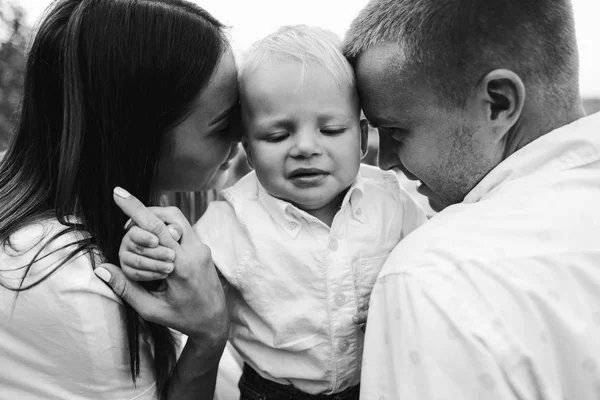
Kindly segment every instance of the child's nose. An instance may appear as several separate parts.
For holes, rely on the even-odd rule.
[[[290,154],[293,157],[310,157],[321,153],[321,144],[319,138],[320,135],[317,135],[312,132],[304,131],[306,132],[298,132],[295,136],[295,142]]]

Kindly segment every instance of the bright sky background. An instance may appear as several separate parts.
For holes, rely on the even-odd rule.
[[[231,27],[230,32],[234,49],[238,52],[243,51],[248,45],[273,31],[281,25],[294,24],[303,24],[314,25],[329,29],[342,36],[353,18],[369,0],[194,0],[217,18]],[[600,0],[572,0],[575,12],[577,36],[580,50],[581,92],[586,97],[600,97]],[[20,5],[26,10],[30,24],[34,23],[51,1],[47,0],[12,0],[13,3]]]

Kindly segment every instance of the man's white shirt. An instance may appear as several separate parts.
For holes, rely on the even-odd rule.
[[[447,208],[400,243],[385,263],[372,292],[364,353],[361,398],[366,400],[517,399],[600,400],[600,114],[596,114],[546,134],[509,157],[488,174],[466,197],[462,203]]]

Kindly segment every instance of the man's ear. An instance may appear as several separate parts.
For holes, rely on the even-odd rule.
[[[368,152],[368,135],[369,129],[368,122],[365,118],[360,121],[360,132],[361,138],[360,136],[361,142],[360,141],[361,152],[361,159],[364,159]]]
[[[243,137],[241,142],[246,155],[246,158],[249,166],[253,169],[254,169],[254,166],[252,156],[247,140],[244,138]]]
[[[518,120],[520,118],[525,101],[526,92],[524,84],[520,77],[512,71],[505,69],[498,69],[490,72],[484,76],[477,86],[476,90],[478,94],[478,103],[484,105],[484,116],[486,123],[491,125],[492,131],[503,137]]]

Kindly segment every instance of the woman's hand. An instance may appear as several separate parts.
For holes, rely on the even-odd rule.
[[[229,323],[224,294],[212,260],[209,248],[199,241],[192,228],[179,209],[173,207],[167,208],[147,208],[136,198],[121,188],[116,188],[114,192],[114,201],[132,221],[135,225],[128,232],[122,243],[120,254],[128,277],[121,268],[111,264],[102,264],[95,271],[98,276],[109,284],[114,291],[125,301],[131,305],[144,319],[178,330],[204,346],[215,347],[219,357],[228,337]],[[148,291],[134,280],[153,280],[165,278],[161,291]],[[154,264],[154,270],[149,272],[127,267],[127,264],[141,266],[150,259]],[[133,257],[136,253],[129,251],[135,245],[138,253],[144,253],[144,256]],[[181,228],[181,238],[179,242],[172,236],[180,233],[174,227]],[[149,248],[134,243],[148,240]]]

